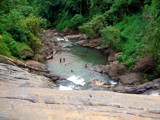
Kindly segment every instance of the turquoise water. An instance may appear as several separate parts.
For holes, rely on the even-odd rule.
[[[86,48],[81,46],[75,45],[71,42],[62,42],[63,46],[67,47],[71,50],[64,52],[60,52],[55,55],[52,60],[47,61],[47,65],[49,70],[57,74],[66,78],[67,78],[67,80],[71,81],[76,84],[84,86],[83,85],[94,80],[95,79],[97,79],[105,82],[111,84],[113,83],[113,81],[109,79],[109,78],[106,74],[102,74],[97,72],[95,72],[94,67],[95,64],[105,65],[107,62],[107,56],[106,56],[100,52],[94,49]],[[73,84],[72,86],[64,86],[70,88],[66,88],[69,90],[73,88],[74,88]],[[62,59],[62,61],[60,64],[60,59],[66,58],[64,63]],[[88,68],[84,68],[85,64],[89,65],[88,66]]]

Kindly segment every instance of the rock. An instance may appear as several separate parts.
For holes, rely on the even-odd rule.
[[[32,70],[34,71],[38,71],[36,72],[40,71],[38,72],[44,72],[44,74],[47,73],[49,73],[49,71],[46,66],[45,64],[35,61],[31,60],[27,60],[26,64],[27,62],[28,64],[28,66],[27,67],[32,69]],[[32,68],[33,65],[34,67],[34,68],[33,70]]]
[[[94,48],[97,50],[102,51],[104,49],[100,46]]]
[[[124,53],[123,52],[119,52],[114,55],[114,56],[117,61],[119,57],[120,56]]]
[[[66,41],[69,41],[69,39],[78,39],[82,36],[79,34],[77,35],[68,35],[64,37],[65,42]]]
[[[98,38],[96,39],[90,40],[89,43],[82,45],[84,46],[94,48],[100,46],[102,41],[102,38]]]
[[[58,34],[57,32],[55,35],[55,30],[46,30],[44,34],[42,34],[40,38],[42,42],[43,46],[44,47],[40,50],[39,54],[42,55],[44,55],[46,57],[52,55],[54,50],[56,51],[60,51],[61,50],[63,46],[61,45],[60,41],[57,40],[56,34]]]
[[[155,89],[151,89],[146,91],[142,94],[146,95],[159,96],[160,96],[160,89],[154,90]]]
[[[120,78],[120,82],[124,85],[134,85],[141,84],[143,79],[142,78],[138,73],[128,73],[130,74],[123,75],[118,78]]]
[[[119,80],[119,77],[127,73],[126,68],[125,70],[125,65],[123,64],[113,64],[109,65],[106,65],[105,71],[111,78],[115,80]]]
[[[150,82],[145,83],[140,85],[132,86],[134,87],[128,87],[124,86],[122,87],[121,85],[121,89],[119,86],[114,88],[113,90],[117,92],[128,93],[137,94],[141,94],[149,90],[156,90],[160,89],[160,79],[155,79],[157,80],[154,80]]]
[[[155,69],[155,63],[153,59],[149,57],[145,57],[145,58],[138,59],[135,64],[134,68],[131,70],[134,72],[140,72],[144,73],[149,74],[153,73]]]
[[[106,84],[102,81],[97,79],[96,79],[86,84],[88,86],[102,86]]]
[[[80,40],[82,41],[75,42],[75,44],[83,46],[83,45],[88,43],[88,41],[86,40]]]
[[[51,72],[49,73],[44,74],[44,76],[51,79],[51,80],[55,82],[55,81],[60,80],[65,80],[67,79],[60,76],[55,74],[56,73]]]
[[[126,74],[127,72],[125,68],[125,65],[123,64],[111,64],[109,65],[105,65],[107,66],[101,65],[96,65],[95,67],[95,71],[99,72],[100,73],[105,73],[114,80],[118,81],[121,79],[119,77]]]
[[[69,29],[69,28],[65,30],[61,33],[59,34],[64,37],[64,36],[71,35],[75,35],[79,34],[79,31],[77,30]]]
[[[114,54],[114,52],[112,48],[108,48],[107,50],[104,50],[104,54],[108,56],[111,54]]]
[[[159,120],[160,116],[159,112],[160,110],[160,97],[154,96],[134,95],[117,93],[105,91],[59,91],[51,89],[45,88],[46,89],[40,88],[30,88],[14,87],[0,86],[0,119],[5,120],[17,120],[21,119],[26,120],[43,120],[47,119],[56,120]]]
[[[119,56],[123,54],[122,52],[116,53],[115,53],[112,51],[111,50],[108,58],[109,63],[110,62],[117,61],[119,57]]]
[[[34,74],[29,73],[15,66],[10,65],[6,64],[0,63],[0,86],[17,87],[41,87],[45,88],[50,86],[47,85],[53,86],[55,87],[56,85],[52,82],[51,81],[51,80],[45,77],[36,75]]]
[[[88,40],[88,36],[85,34],[80,34],[79,40],[81,41],[82,40],[86,40],[87,41]]]
[[[106,66],[102,65],[95,65],[95,71],[101,73],[105,72]]]

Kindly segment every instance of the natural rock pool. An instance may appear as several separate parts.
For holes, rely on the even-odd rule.
[[[82,89],[83,86],[87,83],[92,81],[96,79],[100,80],[108,84],[117,84],[111,80],[106,74],[102,74],[95,71],[94,70],[94,65],[96,64],[105,65],[107,62],[107,56],[106,56],[99,51],[94,49],[84,47],[76,45],[71,41],[66,42],[64,41],[62,42],[61,42],[63,46],[69,49],[68,51],[62,51],[57,53],[53,58],[53,59],[47,61],[47,66],[49,70],[67,79],[67,81],[59,82],[57,83],[61,86],[59,86],[59,90],[65,90]],[[88,66],[88,68],[85,68],[86,63]],[[63,62],[63,57],[66,60],[64,61]],[[61,63],[60,60],[60,59],[62,59]]]

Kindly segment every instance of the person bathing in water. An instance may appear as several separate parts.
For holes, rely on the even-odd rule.
[[[60,64],[62,62],[62,58],[60,58]]]
[[[88,68],[88,66],[89,65],[85,64],[85,68]]]
[[[65,58],[63,58],[63,62],[65,62]]]

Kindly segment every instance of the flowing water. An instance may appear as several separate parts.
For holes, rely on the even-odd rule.
[[[94,69],[94,65],[96,64],[105,65],[107,62],[107,56],[106,56],[100,52],[94,49],[84,47],[73,44],[74,43],[70,41],[66,42],[63,41],[62,44],[65,47],[71,49],[68,51],[63,51],[56,54],[51,60],[47,61],[47,66],[49,70],[65,78],[67,78],[68,81],[64,81],[59,83],[60,85],[59,89],[61,90],[65,90],[80,89],[87,83],[92,81],[95,79],[97,79],[109,84],[117,84],[111,80],[106,74],[102,74],[95,71]],[[86,63],[88,66],[88,68],[85,68]],[[62,59],[61,63],[60,60],[60,59]],[[63,59],[64,57],[65,61]]]

